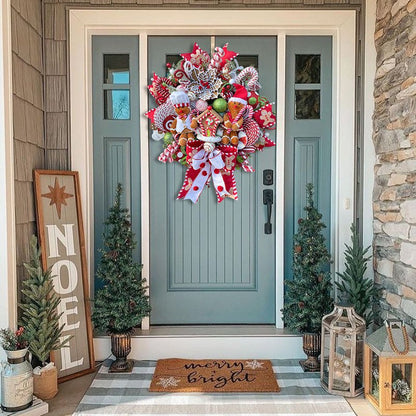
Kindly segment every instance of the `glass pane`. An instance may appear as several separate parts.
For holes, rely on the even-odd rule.
[[[251,66],[257,69],[258,69],[258,55],[238,55],[236,59],[237,59],[239,65],[245,67]]]
[[[351,363],[351,337],[349,334],[341,333],[335,333],[335,350],[333,368],[333,388],[337,390],[344,391],[349,391],[351,383],[351,371],[350,367]]]
[[[125,120],[130,119],[130,90],[104,90],[104,118],[111,120]]]
[[[320,90],[295,90],[295,119],[320,119]]]
[[[412,364],[392,364],[392,404],[412,403]]]
[[[364,336],[361,334],[357,334],[356,341],[356,358],[355,381],[355,389],[357,390],[363,387],[363,373],[362,369],[364,368]]]
[[[376,354],[372,351],[370,351],[371,372],[370,379],[370,393],[377,401],[378,403],[379,399],[379,358],[377,354]]]
[[[329,348],[330,344],[330,335],[329,331],[326,327],[324,330],[324,334],[322,335],[324,338],[324,351],[321,352],[321,360],[323,359],[324,360],[323,369],[322,380],[325,385],[328,386],[329,380],[329,362],[330,352]]]
[[[166,55],[166,64],[172,64],[170,65],[175,66],[182,58],[179,54],[176,54],[172,55]]]
[[[320,55],[295,55],[295,83],[320,83],[320,73],[321,59]]]
[[[104,83],[109,84],[129,84],[129,54],[104,54]]]

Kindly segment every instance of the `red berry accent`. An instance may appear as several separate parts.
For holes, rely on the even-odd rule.
[[[200,188],[198,186],[194,186],[193,189],[195,191],[196,191]]]
[[[202,171],[202,175],[205,176],[207,176],[208,172],[206,171]]]
[[[221,185],[217,187],[218,191],[221,192],[222,192],[224,188],[223,189],[223,185],[222,187]]]
[[[212,106],[208,106],[207,109],[210,110],[212,109]]]
[[[220,170],[218,169],[214,169],[214,173],[217,174],[221,173],[220,172]]]
[[[205,167],[205,163],[204,162],[200,164],[200,167],[201,169]]]

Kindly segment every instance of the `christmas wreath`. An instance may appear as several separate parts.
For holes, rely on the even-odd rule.
[[[249,154],[276,145],[269,138],[268,130],[274,129],[276,125],[276,117],[272,109],[272,103],[258,93],[261,87],[258,81],[258,71],[253,67],[240,67],[236,58],[238,53],[228,50],[228,43],[222,47],[216,47],[212,57],[195,43],[192,52],[181,54],[182,59],[175,65],[167,64],[168,72],[166,78],[154,74],[148,87],[158,106],[145,114],[152,122],[152,139],[163,140],[164,148],[158,159],[163,163],[175,161],[187,166],[184,182],[177,199],[189,199],[195,203],[206,185],[212,180],[219,203],[226,197],[238,199],[234,173],[235,168],[240,168],[247,172],[254,172],[254,168],[249,164]]]

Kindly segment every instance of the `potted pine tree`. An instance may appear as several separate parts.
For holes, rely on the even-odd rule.
[[[130,217],[127,209],[121,207],[122,185],[118,184],[116,192],[114,205],[109,209],[109,214],[105,223],[107,227],[104,236],[104,247],[101,251],[101,259],[97,271],[97,277],[104,285],[96,292],[93,307],[92,320],[97,330],[105,331],[111,335],[111,350],[116,359],[110,367],[110,372],[130,372],[134,363],[126,359],[131,350],[131,337],[134,327],[140,325],[141,320],[150,314],[149,298],[146,292],[145,279],[141,277],[142,266],[133,260],[133,251],[137,244],[131,229]]]
[[[331,257],[325,245],[325,238],[322,232],[326,226],[321,220],[322,216],[314,205],[313,196],[313,185],[309,183],[306,187],[307,203],[304,209],[306,213],[305,217],[298,220],[298,231],[294,236],[293,259],[293,280],[286,282],[285,306],[282,310],[284,322],[289,329],[303,334],[303,349],[308,358],[300,363],[305,371],[319,371],[320,367],[318,359],[321,347],[321,318],[333,309],[333,300],[331,294],[332,285],[329,270],[329,265],[331,261]]]
[[[357,313],[366,321],[367,329],[374,319],[372,307],[376,300],[378,295],[377,290],[372,279],[365,278],[365,274],[367,269],[367,264],[371,256],[368,255],[371,246],[364,248],[360,241],[358,232],[356,227],[353,223],[350,228],[351,232],[351,245],[345,244],[345,271],[341,273],[337,273],[340,279],[334,283],[338,290],[338,300],[352,305]]]
[[[57,350],[65,346],[69,340],[69,338],[62,341],[61,337],[64,325],[59,326],[59,319],[62,314],[58,314],[57,308],[61,300],[53,288],[53,277],[50,269],[44,271],[40,260],[41,251],[38,247],[37,237],[33,235],[30,241],[30,262],[23,264],[29,276],[23,283],[22,296],[22,301],[19,305],[22,314],[19,325],[25,328],[25,338],[29,344],[29,350],[34,358],[32,362],[36,361],[40,368],[34,368],[34,377],[33,382],[35,395],[42,399],[51,399],[58,393],[57,378],[57,370],[53,363],[49,362],[52,351]]]

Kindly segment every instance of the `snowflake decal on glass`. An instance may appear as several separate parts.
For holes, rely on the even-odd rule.
[[[245,368],[249,368],[253,370],[255,370],[259,368],[263,368],[263,362],[260,362],[256,360],[251,360],[253,361],[246,361]]]
[[[177,386],[180,381],[180,379],[176,379],[176,378],[172,376],[170,377],[162,377],[158,380],[160,381],[155,384],[160,385],[165,389],[171,387],[177,387]]]

